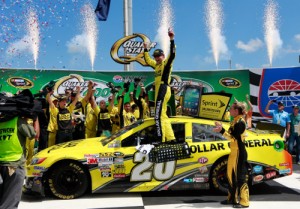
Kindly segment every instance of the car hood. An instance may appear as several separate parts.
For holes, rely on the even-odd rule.
[[[98,137],[96,138],[92,138],[80,140],[76,140],[68,142],[55,145],[48,148],[38,153],[37,153],[35,157],[47,157],[54,156],[57,158],[63,158],[67,157],[74,158],[81,158],[85,155],[99,152],[103,147],[101,140],[102,138]]]

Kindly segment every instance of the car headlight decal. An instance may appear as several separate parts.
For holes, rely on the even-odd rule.
[[[42,158],[32,158],[31,163],[31,165],[41,164],[42,162],[46,160],[46,157]]]

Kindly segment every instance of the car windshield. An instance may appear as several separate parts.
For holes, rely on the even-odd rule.
[[[132,124],[128,126],[126,126],[121,129],[116,133],[112,135],[109,137],[102,139],[101,140],[102,145],[104,146],[115,139],[116,138],[123,134],[124,134],[130,130],[142,124],[144,121],[145,120],[141,119]]]

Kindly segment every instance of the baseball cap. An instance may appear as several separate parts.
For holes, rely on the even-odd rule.
[[[51,96],[52,103],[53,101],[57,101],[59,99],[55,98],[57,97]]]
[[[296,105],[292,107],[295,109],[295,108],[298,109],[300,108],[298,107],[300,106]]]
[[[65,100],[67,100],[68,97],[66,96],[61,96],[56,99],[59,101],[59,102]]]
[[[278,106],[283,106],[285,105],[281,102],[278,102]]]
[[[157,49],[153,52],[153,56],[156,57],[163,55],[164,55],[164,54],[163,50],[159,49]]]

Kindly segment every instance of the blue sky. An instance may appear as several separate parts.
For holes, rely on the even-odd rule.
[[[34,68],[33,56],[25,38],[29,33],[25,26],[29,8],[33,8],[38,17],[40,36],[40,42],[37,63],[37,69],[58,69],[91,70],[91,64],[88,54],[82,45],[82,39],[84,32],[82,28],[82,16],[80,12],[85,4],[90,3],[94,9],[97,4],[98,0],[1,0],[0,19],[0,68]],[[218,63],[218,69],[262,68],[270,66],[270,62],[265,39],[264,18],[266,6],[271,0],[244,0],[240,1],[228,0],[220,0],[223,16],[222,21],[220,57]],[[208,28],[205,22],[207,0],[169,0],[173,14],[173,19],[177,52],[173,70],[213,70],[217,69],[216,63],[212,51],[212,46],[208,34]],[[272,61],[272,67],[299,66],[300,42],[300,15],[299,11],[300,5],[300,0],[272,0],[277,4],[278,24],[276,28],[277,33],[276,47]],[[110,57],[110,50],[113,44],[123,36],[123,0],[112,0],[108,20],[96,22],[98,34],[94,70],[99,71],[124,70],[123,65],[117,63]],[[133,32],[146,34],[153,42],[158,33],[161,0],[132,0],[133,8]],[[134,71],[149,70],[138,63],[134,63]]]

